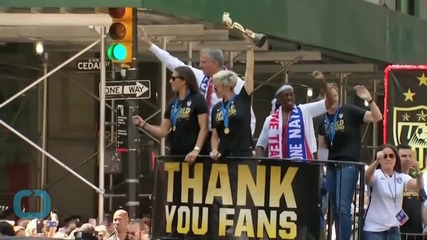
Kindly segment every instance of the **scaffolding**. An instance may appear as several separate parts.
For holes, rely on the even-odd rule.
[[[112,208],[113,197],[124,197],[124,194],[106,194],[105,188],[104,159],[104,152],[106,148],[111,147],[114,143],[114,135],[111,135],[110,143],[106,144],[105,139],[106,128],[105,117],[106,106],[111,109],[111,120],[115,117],[114,101],[108,104],[105,97],[106,73],[106,28],[110,23],[106,20],[101,23],[94,20],[93,25],[97,30],[96,40],[50,71],[48,62],[49,52],[61,52],[61,47],[48,47],[44,57],[43,69],[44,75],[11,97],[0,104],[0,109],[37,85],[43,82],[42,133],[41,147],[0,119],[0,124],[40,152],[41,160],[40,184],[41,188],[47,188],[62,180],[65,176],[72,174],[98,193],[98,221],[102,223],[104,215],[104,199],[109,198],[109,209]],[[97,100],[100,108],[99,127],[99,136],[98,151],[75,167],[70,168],[46,150],[47,134],[47,106],[48,78],[65,66],[76,59],[84,53],[92,50],[99,44],[101,66],[100,75],[100,92],[99,97],[95,94],[81,86],[78,87]],[[246,50],[246,43],[242,41],[229,41],[230,32],[226,30],[210,29],[205,30],[205,24],[181,24],[179,25],[155,25],[143,26],[149,36],[156,37],[154,43],[191,65],[197,62],[199,50],[206,47],[216,47],[224,50],[230,67],[239,72],[239,65],[234,66],[235,61],[245,61],[244,55],[239,55]],[[302,65],[296,64],[306,61],[321,61],[322,57],[320,51],[269,51],[267,43],[264,48],[256,48],[255,59],[256,63],[274,62],[279,63],[270,66],[258,65],[255,72],[257,74],[265,72],[274,74],[264,81],[259,83],[255,91],[266,85],[278,76],[282,78],[282,82],[289,82],[289,74],[298,73],[305,74],[317,70],[332,74],[339,74],[340,92],[343,103],[347,103],[347,90],[348,78],[355,72],[376,72],[376,67],[371,64],[330,64]],[[98,155],[99,164],[98,175],[98,186],[85,179],[75,170]],[[160,113],[163,115],[166,107],[167,99],[167,67],[162,65],[161,75],[160,110],[156,105],[157,111],[145,119],[148,120]],[[46,159],[50,159],[66,170],[68,174],[46,185]],[[165,139],[160,140],[150,135],[142,129],[139,129],[160,145],[160,154],[165,156],[166,150]],[[378,133],[377,124],[374,124],[373,138],[374,142],[372,147],[374,152],[377,145]],[[374,96],[377,97],[377,80],[373,80]],[[111,175],[110,176],[110,191],[114,188]],[[146,49],[140,48],[140,54],[146,55]],[[140,194],[140,197],[151,197],[151,194]],[[110,133],[114,133],[114,127],[111,123]],[[258,116],[258,121],[262,121],[262,117]],[[58,27],[58,22],[53,27]]]

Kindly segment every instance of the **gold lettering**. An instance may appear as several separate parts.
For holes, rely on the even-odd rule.
[[[183,234],[188,233],[190,229],[190,210],[188,206],[180,206],[178,209],[177,229],[177,232]]]
[[[185,107],[182,112],[186,114],[189,114],[191,110],[189,107]]]
[[[217,112],[216,116],[216,120],[217,122],[222,121],[223,121],[223,115],[221,111],[220,111],[218,112]]]
[[[233,220],[227,219],[227,215],[231,215],[235,213],[235,209],[229,208],[220,208],[219,213],[219,221],[218,232],[218,236],[225,236],[226,234],[226,230],[227,226],[233,226]]]
[[[277,211],[275,210],[271,210],[270,212],[270,216],[269,218],[264,210],[258,210],[258,215],[257,234],[257,238],[263,238],[264,236],[264,228],[265,230],[268,238],[276,239],[276,232],[277,226],[276,228],[277,222]]]
[[[296,202],[292,187],[292,182],[298,170],[298,167],[289,167],[286,172],[282,180],[281,178],[281,172],[282,168],[279,166],[271,166],[270,189],[270,198],[269,207],[280,207],[280,199],[284,196],[287,208],[297,208]]]
[[[260,207],[264,206],[265,196],[266,166],[257,166],[256,179],[256,183],[248,165],[238,165],[238,176],[237,201],[237,205],[243,206],[247,206],[247,190],[248,190],[253,201],[255,206]]]
[[[184,107],[186,108],[182,108],[180,111],[179,116],[180,119],[187,119],[189,118],[191,109],[188,107]]]
[[[172,231],[172,227],[173,219],[175,214],[176,208],[176,206],[171,206],[166,205],[165,207],[166,221],[166,231],[167,233],[171,233]]]
[[[192,229],[194,234],[197,235],[204,235],[207,233],[208,229],[208,215],[209,217],[208,211],[208,207],[203,207],[202,210],[202,217],[201,224],[200,228],[198,224],[199,220],[199,215],[200,211],[199,207],[193,207],[192,222]]]
[[[247,237],[253,238],[255,236],[251,210],[249,209],[240,209],[238,218],[235,230],[234,236],[239,237],[242,235],[242,232],[246,232],[247,233]]]
[[[419,197],[419,193],[416,191],[409,190],[405,190],[403,194],[404,197],[413,197],[417,198]]]
[[[212,164],[210,176],[208,184],[206,197],[205,204],[212,204],[215,197],[221,197],[223,205],[230,205],[233,203],[229,176],[227,164]],[[219,181],[220,186],[218,189],[217,187]]]
[[[297,235],[297,226],[295,222],[297,221],[297,216],[295,212],[287,211],[283,211],[279,216],[279,224],[283,229],[279,230],[279,236],[283,239],[294,239]],[[289,222],[292,221],[294,222]]]
[[[184,203],[188,203],[189,194],[189,190],[193,188],[193,203],[200,204],[202,203],[203,184],[203,165],[202,163],[198,163],[194,164],[194,178],[190,178],[189,173],[190,175],[190,168],[189,164],[185,163],[181,163],[182,165],[182,172],[181,189],[182,187],[181,194],[181,202]]]
[[[167,173],[168,182],[167,183],[167,202],[173,202],[174,186],[174,173],[179,171],[180,167],[180,163],[178,162],[165,162],[164,165],[164,169]]]
[[[233,116],[237,114],[237,111],[234,105],[235,104],[231,105],[228,111],[228,116]]]

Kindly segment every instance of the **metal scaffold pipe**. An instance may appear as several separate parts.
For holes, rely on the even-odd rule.
[[[90,182],[80,175],[70,168],[64,164],[59,160],[46,151],[44,150],[36,144],[26,137],[12,127],[6,123],[4,121],[0,120],[0,125],[2,125],[13,133],[32,146],[44,154],[55,162],[66,170],[68,171],[75,176],[88,185],[96,191],[102,193],[103,193],[100,189]]]
[[[3,26],[30,27],[87,27],[89,26],[106,27],[112,24],[112,18],[107,14],[76,14],[72,13],[68,14],[60,14],[48,13],[44,14],[42,13],[38,14],[16,13],[0,13],[0,25]]]
[[[49,72],[32,83],[31,84],[0,104],[0,109],[2,108],[32,88],[62,68],[89,50],[100,42],[100,39],[99,39],[88,46],[84,49],[80,51],[61,64],[56,67]]]
[[[98,157],[99,173],[99,189],[101,190],[98,194],[98,222],[100,225],[103,221],[104,213],[104,196],[103,196],[105,181],[104,167],[105,155],[105,125],[106,103],[106,50],[106,28],[102,27],[100,36],[101,34],[100,57],[101,62],[100,75],[100,83],[99,100],[100,104],[99,131],[99,153]]]

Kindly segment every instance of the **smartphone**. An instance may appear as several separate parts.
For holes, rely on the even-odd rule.
[[[56,228],[57,226],[57,221],[47,221],[47,223],[46,223],[48,228]]]
[[[43,225],[43,220],[37,220],[36,223],[36,230],[38,234],[43,233],[44,223]]]

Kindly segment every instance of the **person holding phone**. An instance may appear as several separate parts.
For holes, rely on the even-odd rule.
[[[170,82],[172,89],[176,94],[175,98],[168,104],[165,114],[160,126],[156,126],[149,124],[139,116],[133,116],[133,123],[155,136],[161,138],[167,137],[170,148],[170,155],[185,155],[185,161],[191,164],[195,161],[198,155],[202,155],[204,151],[203,147],[208,130],[208,111],[206,101],[202,94],[200,94],[195,76],[191,68],[184,66],[176,67],[171,77]]]
[[[366,184],[369,188],[370,194],[370,201],[365,214],[364,235],[367,240],[400,240],[400,226],[404,224],[408,220],[408,216],[402,207],[402,202],[404,190],[411,190],[416,191],[420,190],[423,186],[422,174],[418,167],[414,167],[415,179],[409,175],[402,172],[402,166],[400,157],[396,148],[390,144],[384,144],[377,153],[376,159],[367,169],[365,173],[365,180]]]
[[[405,189],[403,195],[403,210],[408,214],[409,220],[399,228],[403,237],[409,240],[421,240],[424,238],[420,236],[419,237],[411,236],[413,234],[421,234],[423,231],[422,222],[422,218],[421,209],[426,195],[423,188],[418,191],[413,191]],[[402,144],[397,146],[399,157],[400,155],[402,167],[402,172],[411,176],[413,176],[415,172],[419,165],[418,161],[416,159],[416,152],[412,150],[411,146]]]

